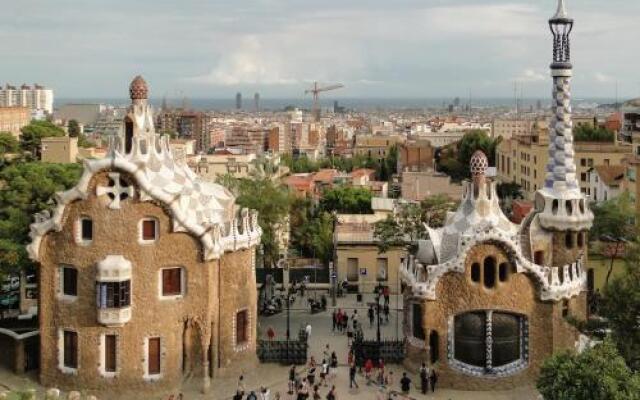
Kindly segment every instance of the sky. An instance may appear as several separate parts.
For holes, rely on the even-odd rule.
[[[515,83],[523,97],[542,97],[551,94],[548,68],[551,58],[551,35],[546,21],[555,13],[556,0],[130,0],[5,0],[2,5],[4,18],[0,28],[0,84],[40,83],[54,89],[57,97],[126,97],[129,80],[141,73],[149,83],[152,97],[229,98],[241,91],[247,98],[260,91],[262,98],[301,98],[313,81],[345,84],[345,88],[332,92],[331,97],[372,98],[513,97]],[[568,10],[576,22],[572,38],[572,55],[574,66],[573,96],[614,98],[617,85],[620,98],[640,97],[640,47],[639,0],[567,0]]]

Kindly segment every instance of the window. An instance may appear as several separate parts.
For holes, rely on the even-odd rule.
[[[248,310],[244,310],[236,313],[236,344],[239,345],[244,343],[248,341]]]
[[[413,337],[424,341],[426,337],[423,324],[423,315],[422,308],[421,304],[417,303],[413,303],[411,308],[412,314],[412,333]]]
[[[148,338],[148,375],[156,375],[160,374],[161,370],[161,341],[159,337]]]
[[[431,364],[434,364],[439,361],[439,336],[437,331],[433,330],[430,333],[429,337],[429,341],[430,357]]]
[[[141,235],[142,241],[146,242],[155,241],[157,238],[157,221],[154,219],[143,219],[141,225]]]
[[[104,372],[116,372],[117,366],[116,348],[117,342],[117,335],[105,335],[104,338],[105,351],[104,366]]]
[[[573,233],[571,232],[567,232],[565,235],[565,245],[567,249],[572,249],[574,244],[573,241]]]
[[[455,316],[453,322],[454,329],[450,334],[450,343],[454,349],[449,356],[452,361],[451,365],[467,372],[478,375],[514,372],[526,366],[526,343],[528,337],[526,317],[514,314],[491,311],[476,311]]]
[[[64,266],[66,267],[61,267],[62,294],[65,296],[77,296],[77,269],[70,267]]]
[[[580,164],[582,167],[586,167],[587,163],[586,165],[586,159],[582,158],[580,160]]]
[[[580,248],[584,246],[584,234],[583,232],[579,232],[577,236],[577,246],[580,247]]]
[[[534,256],[534,263],[538,265],[544,265],[544,251],[535,251]]]
[[[92,241],[93,237],[93,223],[91,219],[87,217],[82,217],[79,222],[80,234],[80,240],[83,242],[88,242]]]
[[[484,267],[483,271],[484,285],[487,288],[492,288],[495,286],[496,264],[496,260],[492,257],[487,257],[484,261]]]
[[[377,280],[381,281],[385,281],[388,280],[388,259],[386,258],[378,258],[377,261]]]
[[[505,282],[508,280],[509,274],[509,264],[507,263],[501,263],[499,266],[499,281],[501,282]]]
[[[347,261],[347,279],[349,282],[353,282],[358,281],[358,258],[348,258]]]
[[[77,332],[69,331],[63,331],[63,363],[64,367],[70,368],[74,368],[74,369],[78,367],[78,339]]]
[[[471,267],[471,280],[474,282],[480,282],[481,276],[479,263],[473,263]]]
[[[97,300],[98,308],[102,309],[113,308],[122,308],[130,306],[130,280],[117,282],[97,282]]]
[[[178,267],[179,268],[170,268],[162,270],[162,296],[179,296],[183,294],[183,269]]]
[[[587,173],[581,173],[580,178],[582,182],[586,182],[587,180]]]

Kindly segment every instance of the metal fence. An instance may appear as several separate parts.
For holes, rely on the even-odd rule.
[[[405,358],[405,344],[404,340],[383,340],[379,342],[372,340],[355,340],[352,347],[355,357],[356,364],[359,366],[363,366],[366,360],[370,359],[377,365],[379,359],[383,360],[385,364],[393,363],[394,364],[398,364],[403,362]]]
[[[278,363],[286,365],[304,365],[307,361],[307,355],[308,345],[306,335],[303,329],[299,333],[297,340],[280,340],[276,341],[272,340],[259,340],[258,343],[257,354],[260,361],[264,363]]]

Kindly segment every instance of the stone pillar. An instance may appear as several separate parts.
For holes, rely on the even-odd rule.
[[[209,391],[211,383],[211,380],[209,372],[209,364],[210,366],[209,357],[210,353],[209,349],[211,342],[211,334],[210,329],[212,325],[209,321],[204,321],[200,327],[200,337],[202,349],[203,380],[202,387],[202,393],[206,395]]]

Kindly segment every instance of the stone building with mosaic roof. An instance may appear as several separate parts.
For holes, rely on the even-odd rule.
[[[546,170],[545,185],[535,193],[535,209],[518,225],[509,221],[500,208],[495,184],[484,175],[488,167],[487,157],[481,151],[473,155],[470,165],[472,180],[466,183],[460,208],[449,216],[444,228],[428,229],[429,240],[420,241],[417,252],[404,260],[401,273],[406,286],[404,294],[404,328],[408,341],[409,365],[426,360],[437,368],[442,386],[471,390],[505,389],[529,383],[536,377],[544,360],[558,350],[575,347],[580,340],[580,335],[570,322],[570,318],[586,319],[586,281],[587,233],[594,217],[578,185],[574,156],[570,96],[571,61],[569,36],[574,22],[566,13],[564,1],[560,0],[557,12],[549,21],[554,40],[551,74],[553,78],[553,118],[550,125],[549,159]]]
[[[40,378],[42,384],[85,389],[91,391],[134,390],[139,393],[176,389],[186,377],[201,377],[203,390],[207,390],[217,372],[237,363],[255,360],[257,309],[255,275],[255,247],[262,237],[255,212],[237,207],[233,195],[222,186],[202,181],[184,162],[174,159],[167,138],[155,134],[146,81],[137,76],[130,85],[131,104],[118,135],[111,139],[107,158],[96,160],[85,160],[83,173],[76,187],[55,196],[56,205],[52,213],[46,212],[36,215],[36,221],[31,227],[31,244],[27,247],[31,258],[39,264],[41,357]]]

